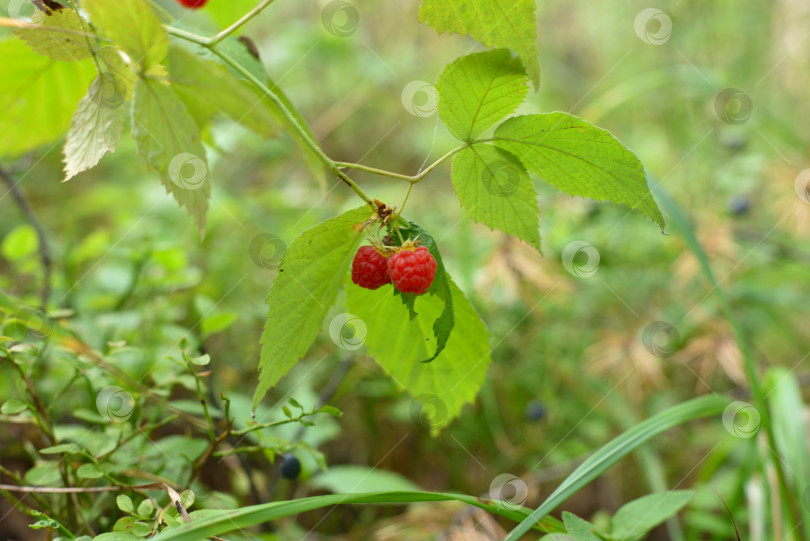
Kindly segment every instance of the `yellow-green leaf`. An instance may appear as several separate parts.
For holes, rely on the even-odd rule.
[[[76,11],[68,8],[47,10],[40,25],[33,28],[22,28],[15,31],[34,51],[53,60],[72,61],[82,60],[91,56],[90,41],[95,39],[92,34],[88,34],[89,27]]]
[[[76,105],[86,93],[89,84],[97,72],[90,59],[77,62],[56,62],[34,52],[21,40],[12,38],[0,41],[0,82],[0,155],[13,157],[57,140],[68,129]]]
[[[100,74],[91,84],[87,95],[80,101],[74,114],[63,152],[65,156],[65,181],[81,172],[94,167],[107,152],[114,152],[122,132],[125,115],[122,100],[118,99],[115,77],[109,74]]]
[[[117,45],[129,56],[132,62],[140,66],[144,72],[152,66],[161,62],[166,55],[169,43],[167,32],[163,27],[159,18],[147,0],[83,0],[82,5],[89,15],[91,20],[97,31]]]

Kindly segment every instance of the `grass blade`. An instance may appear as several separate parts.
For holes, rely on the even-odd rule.
[[[466,495],[446,493],[399,491],[361,494],[338,494],[310,497],[289,501],[275,502],[247,507],[221,513],[179,528],[169,529],[154,537],[152,541],[196,541],[253,525],[312,510],[342,504],[395,504],[446,501],[458,501],[469,504],[516,521],[522,520],[530,514],[530,510],[525,508],[514,508],[511,504],[507,506],[499,506],[493,502]],[[565,531],[558,520],[552,519],[538,523],[539,529],[546,532]]]
[[[730,401],[723,396],[709,395],[688,401],[666,410],[637,425],[609,442],[596,452],[561,483],[559,487],[534,511],[509,533],[504,541],[517,540],[527,532],[540,520],[571,496],[630,453],[656,436],[671,428],[699,418],[721,414]]]

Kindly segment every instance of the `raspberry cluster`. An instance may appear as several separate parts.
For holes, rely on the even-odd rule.
[[[390,256],[371,246],[364,246],[358,249],[352,264],[352,281],[359,286],[369,289],[376,289],[388,283],[393,283],[395,288],[403,293],[412,293],[420,295],[426,292],[434,280],[438,264],[432,254],[424,246],[417,246],[413,241],[408,241]]]
[[[187,8],[194,9],[198,9],[202,7],[206,4],[207,0],[177,0],[180,4]]]

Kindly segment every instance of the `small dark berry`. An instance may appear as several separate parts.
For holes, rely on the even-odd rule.
[[[282,456],[280,468],[281,476],[286,479],[293,480],[299,476],[301,469],[301,465],[299,460],[295,455],[287,453]]]
[[[739,194],[732,197],[729,201],[728,205],[728,209],[731,214],[736,216],[740,216],[746,214],[750,211],[750,199],[747,197]]]
[[[532,400],[526,404],[525,415],[528,421],[540,421],[544,419],[546,415],[546,408],[540,401],[536,400]]]

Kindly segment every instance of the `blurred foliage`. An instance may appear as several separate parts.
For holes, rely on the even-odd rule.
[[[455,201],[446,164],[416,188],[409,201],[410,215],[434,234],[449,270],[486,321],[495,350],[480,400],[437,437],[413,421],[411,402],[363,351],[354,353],[330,403],[345,413],[340,421],[321,414],[300,434],[297,422],[253,434],[268,451],[249,454],[255,492],[233,455],[202,474],[198,497],[219,490],[225,507],[317,493],[338,481],[318,476],[321,464],[368,466],[399,473],[421,488],[487,495],[493,477],[506,472],[520,476],[530,488],[526,506],[535,506],[593,449],[632,424],[684,399],[712,392],[748,399],[740,352],[695,259],[678,235],[663,236],[637,213],[560,194],[539,181],[543,258],[526,245],[471,222]],[[810,207],[794,193],[794,179],[807,165],[808,118],[809,50],[803,46],[810,10],[795,0],[756,2],[682,0],[655,4],[672,18],[672,36],[660,46],[644,43],[632,26],[641,6],[634,3],[538,2],[538,46],[543,81],[518,112],[569,111],[608,129],[640,157],[653,184],[670,194],[689,216],[761,366],[792,369],[803,386],[808,382],[810,284],[808,280]],[[205,135],[214,187],[205,237],[145,170],[128,137],[94,169],[61,185],[61,154],[53,147],[8,164],[45,229],[55,268],[49,308],[116,368],[201,419],[193,378],[181,361],[180,338],[211,356],[210,396],[228,395],[237,422],[247,428],[267,292],[275,272],[258,264],[250,242],[267,232],[288,243],[305,228],[357,205],[351,193],[331,178],[325,185],[312,178],[294,141],[285,136],[267,143],[223,118]],[[401,102],[401,90],[412,80],[434,81],[446,63],[477,48],[469,38],[442,35],[417,22],[418,2],[356,1],[360,27],[348,37],[333,36],[320,22],[324,2],[277,2],[245,27],[269,72],[299,107],[329,156],[411,174],[453,146],[453,138],[435,117],[411,116]],[[754,519],[749,511],[770,482],[759,475],[754,448],[711,421],[673,430],[649,444],[655,460],[625,460],[563,506],[599,526],[624,502],[652,491],[655,466],[668,486],[697,490],[683,517],[683,539],[730,539]],[[100,423],[94,402],[101,387],[123,384],[107,371],[79,360],[70,340],[22,353],[31,376],[61,435],[104,429],[81,445],[107,445],[124,425]],[[408,509],[349,507],[279,521],[265,539],[297,539],[310,529],[351,539],[428,538],[420,526],[453,529],[459,507],[431,505]],[[8,194],[0,199],[0,289],[36,307],[43,277],[34,233]],[[324,332],[304,360],[265,400],[257,419],[284,419],[281,407],[292,396],[307,409],[318,407],[318,395],[341,369],[342,355]],[[198,456],[207,441],[189,437],[190,429],[174,424],[163,434],[136,438],[119,462],[170,479],[180,475],[160,454]],[[21,472],[43,463],[25,421],[3,411],[1,466]],[[569,274],[561,261],[564,247],[579,239],[599,250],[599,269],[588,279]],[[754,104],[748,119],[740,124],[728,124],[716,111],[717,95],[727,88],[741,89]],[[399,205],[407,186],[358,172],[355,178],[369,194]],[[655,356],[643,343],[645,328],[659,320],[675,328],[677,343],[663,343],[667,356]],[[302,459],[302,482],[279,481],[274,455],[292,449]],[[25,391],[9,362],[0,362],[0,398],[20,400]],[[251,2],[210,2],[218,24],[227,24]],[[136,391],[137,415],[128,422],[158,420],[161,411],[144,407]],[[1,536],[29,535],[10,519]],[[8,317],[2,335],[26,332]],[[203,11],[186,15],[194,24],[209,24]],[[502,528],[490,518],[478,527]],[[160,2],[167,11],[180,11],[172,2]]]

